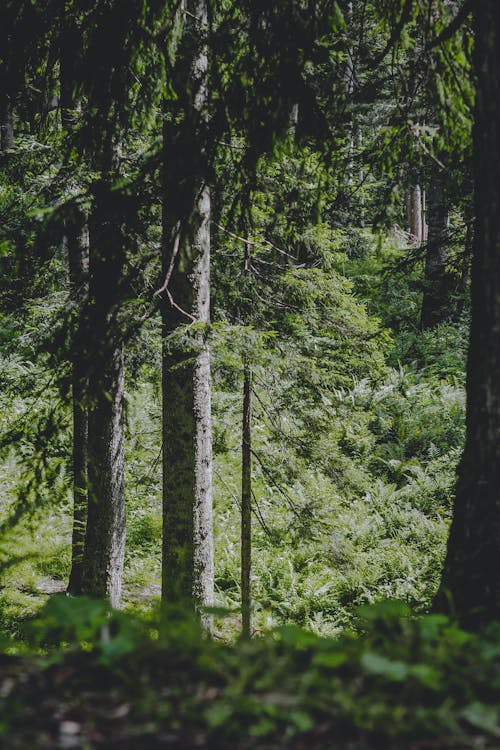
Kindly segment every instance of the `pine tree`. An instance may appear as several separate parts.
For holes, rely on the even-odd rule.
[[[459,468],[454,513],[440,595],[441,603],[450,595],[454,610],[465,625],[479,628],[500,617],[500,580],[497,573],[500,556],[500,317],[500,227],[498,210],[500,175],[500,156],[498,135],[500,124],[500,75],[498,65],[500,50],[500,18],[495,0],[479,0],[473,6],[475,41],[474,65],[477,83],[474,141],[475,211],[476,217],[472,266],[472,314],[467,374],[467,428],[465,449]]]
[[[208,7],[205,0],[184,4],[184,47],[188,54],[182,98],[183,120],[180,133],[167,114],[164,129],[164,283],[162,291],[163,341],[162,369],[163,409],[163,550],[162,595],[166,603],[185,603],[205,606],[213,604],[214,571],[212,517],[212,446],[210,356],[207,338],[210,315],[210,231],[211,197],[204,164],[206,157],[200,137],[204,132],[207,119],[208,93],[208,52],[203,38],[206,31]]]

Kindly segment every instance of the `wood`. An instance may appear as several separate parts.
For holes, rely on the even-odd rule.
[[[14,148],[14,137],[13,114],[10,98],[11,97],[5,96],[2,104],[0,116],[0,151],[4,152]]]
[[[422,214],[422,197],[420,185],[417,184],[410,189],[409,208],[409,221],[410,241],[414,244],[419,246],[422,242],[422,231],[423,227]]]
[[[428,218],[428,230],[424,278],[424,284],[421,315],[421,328],[426,329],[431,328],[445,321],[451,313],[451,291],[449,275],[447,271],[447,247],[449,227],[449,216],[444,193],[442,178],[438,176],[431,179],[429,184],[427,208]]]
[[[477,84],[475,125],[474,133],[475,225],[471,283],[471,335],[467,371],[467,418],[465,451],[459,467],[455,506],[438,606],[450,606],[465,626],[479,629],[500,618],[500,577],[498,573],[500,562],[500,228],[500,141],[498,135],[500,126],[500,18],[496,0],[478,0],[474,5],[475,54],[474,62]]]
[[[68,593],[75,595],[80,594],[82,590],[83,561],[88,507],[88,364],[84,356],[86,343],[83,339],[86,333],[82,324],[89,291],[89,236],[86,215],[77,207],[65,221],[65,237],[68,254],[69,276],[71,300],[77,318],[76,325],[76,333],[72,348],[72,406],[73,428],[73,511],[71,569],[68,585]],[[79,106],[79,102],[74,95],[74,69],[75,49],[77,30],[67,17],[60,36],[60,93],[59,100],[61,115],[61,124],[70,140],[75,123],[74,115]]]
[[[252,587],[251,583],[252,567],[252,528],[251,524],[252,510],[252,381],[250,365],[245,364],[244,369],[243,401],[242,436],[242,482],[241,505],[241,597],[242,619],[242,635],[245,639],[252,635]]]
[[[164,129],[164,202],[163,207],[164,277],[166,281],[162,295],[163,341],[162,363],[163,421],[163,525],[162,598],[165,603],[198,608],[214,605],[214,569],[212,491],[212,443],[210,353],[207,336],[210,319],[210,240],[211,194],[203,173],[203,155],[197,152],[196,133],[200,123],[206,120],[208,57],[206,48],[201,46],[189,70],[190,82],[185,85],[183,143],[176,142],[177,131],[166,121]],[[208,23],[207,2],[200,0],[186,5],[185,33],[199,33]],[[180,151],[190,155],[201,172],[195,184],[185,182],[186,164],[181,161],[176,172],[175,157]],[[201,615],[207,631],[211,629],[211,617]],[[175,335],[180,328],[188,326],[181,337]]]
[[[88,381],[89,424],[88,429],[88,511],[82,577],[82,592],[90,596],[109,599],[112,606],[120,606],[125,547],[124,442],[124,355],[119,313],[121,300],[120,280],[125,260],[125,209],[120,194],[113,190],[118,174],[118,147],[103,155],[108,161],[99,180],[94,187],[94,207],[89,219],[90,251],[89,303],[86,324],[88,347],[83,354],[89,364]]]

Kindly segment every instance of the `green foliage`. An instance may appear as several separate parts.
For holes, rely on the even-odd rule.
[[[30,680],[25,679],[25,661],[13,657],[5,661],[6,676],[2,678],[3,699],[0,717],[0,736],[12,746],[46,747],[69,720],[77,720],[76,733],[83,743],[98,731],[103,742],[130,741],[140,745],[167,731],[173,747],[202,746],[258,748],[262,746],[332,748],[407,747],[408,743],[439,744],[445,741],[455,747],[467,747],[472,741],[484,748],[496,747],[498,732],[498,677],[499,627],[495,623],[481,637],[461,630],[441,613],[414,618],[404,604],[391,599],[359,610],[357,624],[362,634],[344,633],[339,639],[320,638],[291,624],[281,627],[265,637],[231,647],[203,638],[196,623],[170,612],[160,630],[155,619],[140,619],[109,611],[103,603],[55,596],[28,629],[33,643],[45,649],[51,640],[66,647],[55,656],[53,651],[30,667]]]
[[[183,32],[177,3],[27,3],[9,19],[12,32],[1,49],[2,79],[15,106],[15,148],[0,157],[0,409],[0,631],[9,649],[46,652],[50,661],[83,658],[76,670],[84,693],[98,674],[122,680],[123,700],[114,706],[152,736],[170,721],[175,743],[233,747],[242,733],[256,747],[265,742],[334,746],[340,736],[355,749],[456,734],[464,744],[477,729],[484,748],[498,733],[498,717],[490,690],[497,687],[498,634],[475,640],[437,614],[414,620],[407,613],[428,611],[439,582],[464,431],[465,322],[449,322],[423,334],[419,329],[424,254],[409,246],[404,228],[405,189],[438,168],[444,179],[453,220],[448,262],[457,301],[464,301],[464,216],[469,211],[470,101],[470,41],[467,27],[432,49],[427,44],[449,24],[451,3],[404,2],[318,3],[295,0],[272,4],[226,0],[213,8],[207,33]],[[161,505],[160,327],[153,301],[160,285],[161,201],[188,228],[200,175],[210,183],[213,203],[212,325],[215,485],[216,599],[229,616],[216,615],[216,635],[228,642],[240,631],[240,457],[243,365],[251,367],[253,379],[253,589],[255,630],[272,636],[232,649],[204,641],[198,628],[175,614],[162,633],[153,613],[160,593]],[[46,596],[65,589],[70,564],[71,504],[70,365],[80,320],[68,285],[65,227],[77,210],[92,212],[102,176],[123,214],[123,255],[116,318],[127,345],[127,548],[125,574],[125,613],[112,612],[101,602]],[[47,103],[58,90],[58,44],[62,26],[70,20],[76,29],[72,96],[82,104],[73,126],[65,127]],[[202,44],[210,49],[207,118],[189,118],[189,69]],[[104,153],[110,142],[120,145],[120,170],[109,176]],[[161,128],[170,132],[166,174],[159,174]],[[39,688],[49,699],[55,682],[42,665]],[[192,351],[192,325],[177,329],[175,338]],[[7,736],[17,720],[7,707],[0,729]],[[403,601],[360,610],[389,596]],[[343,632],[342,640],[318,639],[313,633],[331,636]]]
[[[265,630],[280,622],[295,622],[321,633],[337,632],[351,622],[355,606],[387,596],[399,597],[418,609],[426,609],[437,589],[451,511],[455,471],[463,438],[464,406],[462,356],[464,333],[460,326],[441,327],[429,333],[399,332],[393,349],[390,337],[368,313],[358,290],[339,272],[357,266],[359,253],[349,262],[348,235],[329,237],[323,228],[308,230],[309,247],[323,254],[322,268],[285,268],[273,282],[279,304],[271,308],[266,328],[216,323],[213,331],[216,569],[217,602],[235,611],[239,606],[239,555],[240,433],[243,361],[251,359],[254,377],[253,470],[254,512],[254,584],[255,628]],[[158,330],[152,323],[129,348],[127,468],[128,534],[125,580],[126,607],[146,612],[159,595],[161,538],[160,403]],[[28,588],[41,604],[46,577],[64,581],[68,572],[69,518],[66,514],[58,541],[50,527],[36,522],[43,541],[34,559],[14,567],[7,580]],[[32,366],[15,354],[5,361],[4,415],[10,426],[9,410],[30,411],[24,382],[33,382]],[[240,625],[235,614],[218,625],[224,638],[232,638]],[[5,482],[13,499],[18,489],[11,463],[5,465]],[[373,262],[376,247],[365,231],[364,263]],[[398,347],[405,365],[392,370],[384,363]],[[19,630],[12,606],[4,624],[7,629]],[[36,406],[43,413],[49,406],[47,390]],[[30,534],[21,529],[25,543],[26,553],[33,549]],[[31,412],[28,435],[32,435],[35,415]],[[13,548],[10,542],[4,555],[7,561]]]

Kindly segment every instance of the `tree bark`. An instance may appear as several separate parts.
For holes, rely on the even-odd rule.
[[[422,241],[427,243],[429,230],[428,223],[428,196],[424,188],[421,193],[421,199],[422,209],[421,207],[422,215]]]
[[[347,105],[351,109],[349,120],[347,155],[347,185],[352,186],[354,175],[354,159],[356,126],[356,119],[353,112],[353,98],[355,86],[354,53],[352,44],[350,44],[347,53],[347,59],[345,73],[345,85]],[[348,1],[347,8],[347,22],[350,32],[352,31],[353,21],[353,3]]]
[[[209,606],[213,603],[213,578],[214,574],[212,518],[212,448],[210,358],[206,327],[209,323],[210,287],[210,190],[203,186],[191,222],[195,236],[187,238],[188,247],[179,248],[169,290],[169,299],[163,303],[163,513],[164,521],[162,595],[167,603],[191,602],[196,605]],[[194,326],[188,334],[189,346],[175,335],[176,329],[191,322]]]
[[[69,260],[71,293],[75,303],[79,320],[76,339],[73,349],[72,374],[73,455],[73,513],[71,569],[68,586],[68,593],[75,595],[81,593],[82,581],[82,571],[88,503],[88,365],[83,355],[83,343],[81,339],[81,321],[88,294],[88,256],[89,248],[88,227],[84,224],[80,228],[74,225],[66,227]]]
[[[500,20],[496,0],[478,0],[473,5],[475,40],[474,64],[477,82],[474,140],[475,214],[476,218],[471,283],[471,334],[467,373],[467,422],[465,451],[459,467],[455,507],[439,600],[441,604],[449,597],[460,620],[468,627],[481,628],[493,620],[500,620],[500,577],[498,573],[500,561],[500,203],[500,71],[498,64],[500,53]]]
[[[203,167],[205,156],[197,144],[196,133],[207,117],[208,90],[207,86],[208,58],[206,47],[202,44],[192,61],[185,89],[185,118],[180,146],[193,161],[194,184],[186,183],[177,190],[168,154],[172,152],[172,129],[167,123],[164,128],[165,180],[164,213],[164,258],[162,383],[163,389],[163,538],[162,595],[164,602],[199,608],[214,605],[214,573],[212,487],[212,445],[210,355],[207,334],[210,317],[210,232],[211,198]],[[183,7],[186,12],[185,30],[196,35],[207,26],[207,0],[198,0]],[[182,215],[183,202],[192,202],[188,218]],[[176,200],[175,191],[185,190],[185,201]],[[206,628],[211,629],[211,618],[201,615]],[[186,164],[180,164],[179,169],[186,170]]]
[[[428,232],[421,317],[421,327],[425,329],[434,327],[443,322],[449,315],[451,308],[449,277],[447,271],[447,241],[449,225],[449,217],[445,199],[442,181],[439,177],[433,177],[429,183],[427,208],[428,212]]]
[[[82,573],[88,501],[88,365],[83,355],[85,343],[82,339],[82,318],[88,298],[89,286],[89,237],[86,217],[80,209],[75,208],[74,213],[65,220],[66,243],[68,251],[70,291],[78,319],[77,328],[72,354],[73,467],[73,516],[71,569],[68,586],[68,593],[75,595],[81,593],[82,581]],[[70,138],[74,124],[74,114],[80,103],[74,98],[74,65],[76,29],[73,24],[65,22],[60,34],[60,95],[59,100],[62,126]]]
[[[415,185],[410,189],[409,200],[409,226],[410,240],[413,244],[420,245],[422,241],[423,222],[422,221],[422,202],[421,189],[419,185]]]
[[[88,380],[89,429],[88,436],[88,511],[82,577],[82,592],[98,598],[108,598],[113,607],[120,604],[125,545],[124,450],[124,362],[122,336],[119,322],[120,282],[124,261],[124,209],[122,197],[113,187],[118,171],[108,169],[95,188],[94,207],[89,220],[90,252],[89,304],[87,310],[88,347],[83,353],[90,366]]]
[[[461,271],[456,296],[456,307],[453,321],[458,322],[461,320],[467,300],[467,294],[470,275],[471,257],[472,259],[474,240],[474,226],[473,221],[469,218],[467,224],[464,247],[464,251],[461,266]]]
[[[14,139],[13,116],[11,101],[8,95],[4,97],[1,111],[0,130],[0,150],[3,152],[14,148]]]
[[[241,596],[242,618],[242,635],[245,639],[252,635],[252,590],[251,583],[252,561],[252,534],[251,523],[252,501],[252,386],[251,370],[247,362],[244,367],[243,399],[242,438],[242,484],[241,507]]]

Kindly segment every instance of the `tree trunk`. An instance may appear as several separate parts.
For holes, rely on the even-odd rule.
[[[345,85],[347,106],[351,109],[349,120],[347,155],[347,185],[352,187],[354,172],[354,159],[356,126],[356,120],[353,111],[353,98],[355,86],[354,53],[352,44],[350,44],[347,53],[347,59],[345,73]],[[347,6],[347,22],[350,32],[352,32],[353,18],[353,3],[349,2]]]
[[[175,335],[176,329],[191,322],[196,326],[209,324],[210,286],[210,190],[205,186],[201,191],[191,223],[194,229],[194,237],[187,238],[190,247],[179,248],[169,290],[168,300],[163,305],[163,516],[164,520],[162,594],[167,603],[190,602],[207,607],[213,603],[212,460],[210,357],[205,327],[193,328],[189,333],[189,347]]]
[[[421,194],[422,214],[422,241],[425,243],[428,239],[429,230],[428,221],[428,198],[425,189],[423,189]]]
[[[203,152],[196,150],[196,133],[200,123],[206,122],[208,97],[207,81],[208,55],[203,44],[191,64],[190,79],[185,88],[185,120],[180,145],[194,162],[195,183],[178,186],[169,171],[173,162],[167,156],[173,149],[171,128],[167,123],[164,128],[165,178],[164,219],[164,271],[162,384],[163,388],[163,538],[162,593],[164,602],[197,607],[210,606],[214,600],[214,583],[212,487],[212,445],[210,355],[206,329],[210,321],[210,226],[211,204],[210,190],[205,181]],[[207,0],[197,0],[186,8],[185,30],[197,34],[207,26]],[[184,202],[192,202],[189,219],[182,215]],[[175,193],[186,189],[185,201],[177,201]],[[211,626],[211,618],[202,616],[208,630]],[[188,325],[188,330],[179,336],[179,327]],[[178,214],[173,216],[171,205],[179,208]],[[186,164],[180,164],[179,168],[186,172]]]
[[[81,339],[81,320],[88,293],[88,258],[89,246],[88,229],[84,223],[79,229],[76,225],[66,226],[69,261],[71,294],[75,302],[79,320],[76,339],[73,349],[72,374],[73,449],[73,517],[72,540],[72,561],[67,593],[75,595],[81,593],[82,579],[82,569],[87,519],[88,496],[88,365],[83,355],[84,343]]]
[[[440,178],[433,178],[430,182],[428,192],[428,233],[421,317],[421,325],[423,329],[431,328],[443,322],[448,316],[451,308],[449,279],[446,266],[447,262],[447,241],[449,225],[449,217],[445,200],[442,182]]]
[[[252,594],[251,583],[252,561],[252,535],[251,522],[252,500],[252,401],[252,395],[251,391],[252,385],[251,371],[249,365],[245,363],[244,370],[243,398],[242,441],[242,475],[241,530],[241,596],[242,618],[242,636],[249,639],[252,632]]]
[[[88,365],[83,355],[86,342],[82,341],[82,317],[88,297],[89,245],[88,229],[85,216],[80,209],[75,209],[74,214],[65,221],[66,244],[68,251],[70,290],[78,318],[76,335],[72,355],[73,464],[73,514],[71,571],[68,586],[68,593],[75,595],[81,593],[82,581],[82,572],[88,500],[88,412],[87,403],[88,381]],[[62,126],[70,138],[74,122],[74,113],[78,108],[78,103],[74,97],[74,76],[73,71],[75,52],[75,40],[76,30],[71,24],[61,29],[60,46],[60,95],[59,99]]]
[[[88,327],[88,349],[83,353],[90,366],[88,385],[89,422],[88,431],[88,510],[82,578],[82,592],[90,596],[109,599],[113,607],[120,603],[125,544],[124,452],[124,367],[123,346],[118,317],[120,297],[120,280],[123,267],[124,220],[122,198],[113,188],[117,173],[108,171],[95,189],[94,208],[89,221],[90,243]]]
[[[469,217],[466,230],[464,251],[461,266],[461,271],[456,296],[456,307],[454,317],[455,323],[461,320],[467,300],[467,294],[470,275],[470,270],[474,241],[474,227],[473,222]]]
[[[13,117],[11,102],[9,97],[5,96],[3,101],[1,114],[0,127],[0,150],[4,152],[13,148],[14,146],[14,140]]]
[[[500,618],[500,577],[498,573],[500,562],[500,212],[500,142],[498,134],[500,127],[500,19],[496,0],[478,0],[473,5],[475,36],[475,57],[474,64],[477,81],[476,109],[474,137],[475,209],[476,219],[471,284],[471,334],[467,374],[467,426],[465,452],[459,467],[454,516],[451,529],[440,595],[441,603],[449,596],[460,619],[467,627],[480,628]]]
[[[410,189],[409,202],[409,226],[410,240],[413,244],[420,245],[422,241],[422,230],[423,226],[422,219],[422,206],[421,189],[419,185],[415,185]]]

